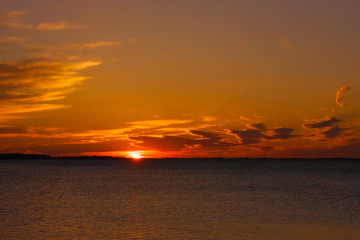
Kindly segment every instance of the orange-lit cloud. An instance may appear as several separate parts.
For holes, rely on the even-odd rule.
[[[46,31],[63,30],[68,29],[85,28],[88,26],[80,25],[70,24],[64,21],[52,22],[47,22],[34,25],[33,24],[23,23],[22,18],[23,15],[27,13],[27,11],[11,11],[4,14],[0,15],[0,26],[1,26],[12,29],[32,30],[39,31]]]
[[[20,45],[18,44],[17,48],[18,48],[29,53],[41,53],[47,55],[51,54],[55,55],[62,54],[66,51],[73,51],[71,52],[78,51],[83,51],[100,48],[116,47],[124,45],[124,44],[132,42],[132,40],[127,40],[123,41],[102,41],[92,42],[78,43],[74,43],[62,45],[46,45],[28,44],[24,43]],[[1,40],[0,42],[0,50],[4,51],[9,50],[9,47],[4,44],[1,44]],[[13,44],[20,43],[20,41],[17,42],[13,41]],[[8,45],[10,44],[5,44]]]
[[[341,107],[346,106],[346,99],[350,86],[356,86],[356,54],[344,54],[358,49],[356,30],[348,33],[344,39],[339,26],[348,26],[355,15],[350,11],[341,11],[352,16],[348,18],[338,14],[330,15],[338,25],[324,25],[318,23],[319,16],[309,12],[309,21],[314,22],[306,31],[296,32],[287,27],[286,20],[304,21],[296,16],[278,15],[284,20],[271,23],[273,32],[265,28],[271,16],[252,7],[256,14],[238,14],[248,9],[250,3],[225,4],[220,1],[195,17],[184,7],[186,19],[177,14],[168,14],[161,11],[144,11],[131,1],[127,4],[129,8],[120,7],[122,1],[113,1],[105,6],[100,1],[85,7],[87,11],[80,11],[70,3],[44,1],[42,8],[28,3],[29,11],[12,11],[0,13],[0,152],[32,152],[56,155],[100,155],[113,154],[119,156],[132,152],[141,151],[146,157],[202,157],[285,156],[289,157],[310,156],[359,156],[359,105],[356,101],[340,115],[305,121],[319,116],[319,106],[314,102],[327,106],[329,88],[336,89],[340,79],[348,79],[350,85],[344,86],[337,91],[335,101]],[[219,21],[212,18],[220,8],[229,14]],[[150,44],[133,44],[128,48],[124,48],[130,43],[143,40]],[[313,35],[319,25],[326,28],[320,34]],[[157,19],[165,19],[172,24],[159,25]],[[103,63],[105,64],[89,73],[82,72]],[[328,79],[326,87],[318,89],[311,86],[323,86],[323,79]],[[330,114],[325,107],[321,110],[324,116]],[[115,9],[119,14],[103,15]],[[209,21],[215,21],[211,28],[207,27]],[[65,14],[56,10],[60,5]],[[322,54],[330,51],[334,53],[330,56]],[[342,68],[336,68],[340,58]],[[253,29],[250,31],[236,31],[239,29]],[[329,34],[339,37],[329,39]],[[96,11],[99,6],[105,11]]]
[[[192,130],[191,133],[198,136],[201,136],[201,138],[195,138],[195,139],[188,137],[172,136],[152,137],[146,136],[132,137],[129,138],[137,141],[136,146],[139,146],[155,150],[168,151],[178,151],[183,150],[189,147],[195,147],[202,150],[209,149],[221,150],[227,147],[233,146],[238,144],[225,141],[223,138],[216,134],[206,132],[197,130]]]
[[[24,40],[25,39],[21,37],[11,36],[12,37],[8,37],[0,38],[0,46],[4,44],[8,44],[14,42],[23,42]]]
[[[84,69],[98,65],[102,62],[96,61],[68,62],[64,60],[58,59],[43,58],[41,59],[32,59],[14,62],[6,62],[0,63],[0,86],[2,90],[0,94],[0,119],[8,115],[55,109],[65,107],[60,104],[50,104],[48,102],[62,99],[77,86],[87,79],[78,72]]]
[[[311,123],[304,124],[304,127],[307,128],[321,128],[330,127],[334,126],[337,123],[342,122],[342,121],[334,117],[330,117],[328,116],[324,119],[316,119],[311,121]]]
[[[344,86],[340,88],[336,93],[336,99],[335,99],[337,104],[341,107],[344,107],[346,105],[343,101],[345,92],[349,90],[350,89],[352,88],[349,86]]]
[[[58,21],[60,22],[48,22],[39,24],[35,26],[35,30],[44,31],[62,30],[69,29],[85,28],[88,26],[83,25],[79,25],[67,24],[69,23],[62,21]]]
[[[345,122],[341,120],[334,117],[331,117],[327,116],[326,118],[322,119],[315,119],[313,120],[309,123],[304,124],[303,127],[309,129],[314,129],[315,131],[314,133],[309,136],[312,137],[316,139],[317,140],[322,140],[335,138],[346,135],[352,134],[351,131],[352,128],[343,128],[339,126],[340,123],[344,123]]]
[[[33,25],[23,23],[21,19],[21,16],[28,12],[26,11],[12,11],[8,12],[6,14],[0,15],[0,26],[2,26],[8,28],[18,29],[31,30],[33,29]]]
[[[100,41],[96,42],[86,43],[75,44],[71,44],[65,47],[65,48],[81,50],[98,48],[100,47],[104,47],[119,46],[124,44],[124,42],[118,41]]]

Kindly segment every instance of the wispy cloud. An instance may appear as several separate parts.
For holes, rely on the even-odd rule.
[[[192,139],[194,138],[183,136],[170,136],[166,135],[159,137],[140,136],[138,137],[130,137],[130,139],[137,141],[136,146],[139,146],[155,150],[168,151],[178,151],[183,150],[187,148],[195,148],[198,150],[220,150],[232,146],[239,145],[237,144],[226,141],[220,136],[216,134],[202,131],[198,130],[191,130],[190,133],[201,138]]]
[[[99,42],[83,43],[75,44],[71,44],[67,46],[66,47],[66,48],[73,49],[81,50],[88,49],[93,49],[95,48],[104,47],[119,46],[124,44],[124,42],[120,41],[97,41]]]
[[[87,79],[78,72],[84,69],[98,65],[102,62],[96,61],[89,61],[71,62],[61,59],[41,58],[43,59],[32,59],[13,62],[0,62],[0,86],[1,90],[0,97],[0,106],[1,112],[0,117],[7,118],[3,115],[6,115],[33,112],[65,107],[60,104],[51,104],[48,102],[62,99],[77,86]]]
[[[43,31],[51,31],[58,30],[73,29],[82,28],[86,28],[88,27],[84,25],[80,25],[70,24],[64,21],[59,21],[57,22],[49,22],[43,23],[36,25],[34,29],[36,30]]]
[[[14,42],[23,42],[24,40],[25,39],[21,37],[12,36],[8,37],[0,38],[0,45],[2,44],[6,44]]]
[[[16,133],[14,134],[25,133],[26,131],[26,129],[21,127],[8,126],[4,125],[6,126],[2,125],[4,126],[0,126],[0,134],[11,134]]]
[[[352,88],[349,86],[344,86],[340,88],[336,93],[336,98],[335,100],[337,104],[341,107],[344,107],[346,105],[343,101],[345,92],[349,90],[350,89]]]
[[[17,29],[27,30],[31,30],[33,29],[33,25],[23,23],[21,17],[28,11],[11,11],[1,15],[0,16],[0,26],[8,28]]]
[[[12,29],[28,30],[39,31],[51,31],[62,30],[80,28],[84,28],[88,27],[84,25],[70,24],[64,21],[51,22],[47,22],[36,24],[32,24],[24,23],[22,20],[22,16],[28,12],[26,11],[11,11],[4,14],[0,15],[0,26]]]
[[[82,43],[70,44],[63,46],[53,47],[53,49],[61,49],[78,50],[97,49],[95,48],[110,47],[121,46],[127,43],[131,43],[138,40],[134,39],[126,39],[128,40],[120,41],[101,41]]]
[[[23,50],[27,52],[40,52],[48,54],[61,53],[65,51],[79,51],[95,49],[99,48],[114,47],[121,46],[130,42],[127,40],[123,41],[100,41],[94,42],[78,43],[62,45],[44,45],[28,44],[24,44],[22,47]],[[1,48],[1,43],[0,46]]]
[[[4,37],[0,38],[0,53],[2,52],[6,52],[10,51],[24,42],[25,42],[25,39],[21,37],[11,36],[7,36],[9,37]]]

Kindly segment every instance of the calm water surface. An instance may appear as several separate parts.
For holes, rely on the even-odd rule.
[[[140,162],[116,161],[49,161],[0,161],[0,239],[271,239],[360,239],[360,161],[262,161],[218,160],[145,160]]]

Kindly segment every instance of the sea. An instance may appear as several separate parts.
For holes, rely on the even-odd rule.
[[[276,240],[283,239],[300,240],[313,239],[330,240],[360,239],[360,161],[345,159],[207,159],[146,159],[135,161],[123,159],[115,160],[90,159],[72,160],[14,160],[0,161],[0,240],[17,239],[157,239],[252,239]]]

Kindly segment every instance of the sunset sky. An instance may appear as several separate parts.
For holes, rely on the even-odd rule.
[[[92,0],[60,1],[38,0],[0,0],[0,153],[16,152],[49,154],[54,156],[75,155],[95,155],[165,157],[360,157],[360,80],[360,0],[331,1],[280,1],[200,0],[188,1]]]

